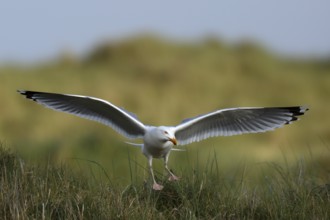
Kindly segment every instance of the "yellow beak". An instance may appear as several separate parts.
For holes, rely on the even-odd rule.
[[[177,145],[177,140],[174,138],[169,138],[169,142],[170,141],[175,145]]]

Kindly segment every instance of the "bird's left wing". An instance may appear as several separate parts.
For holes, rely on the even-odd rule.
[[[183,145],[203,140],[210,137],[219,136],[228,136],[249,133],[263,132],[273,130],[298,119],[297,116],[302,115],[309,109],[301,106],[296,106],[297,107],[251,108],[232,108],[219,110],[214,112],[196,117],[191,119],[185,120],[174,128],[174,132],[179,145]]]
[[[104,124],[111,127],[118,132],[123,135],[129,138],[141,138],[145,134],[146,126],[137,119],[133,114],[126,111],[104,100],[92,97],[73,95],[52,93],[18,90],[18,92],[26,97],[26,98],[31,99],[49,108],[59,111],[68,113],[84,118],[96,121]]]

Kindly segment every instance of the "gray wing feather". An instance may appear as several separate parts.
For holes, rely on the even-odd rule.
[[[301,106],[296,107],[285,107],[263,108],[233,108],[220,110],[193,118],[185,120],[174,128],[176,138],[181,146],[183,145],[203,140],[210,137],[219,136],[229,136],[247,133],[253,133],[264,132],[273,130],[298,119],[297,117],[304,114],[309,109]]]
[[[121,134],[130,138],[139,138],[144,136],[145,130],[145,125],[138,120],[136,116],[132,116],[132,113],[129,113],[104,100],[91,97],[74,95],[59,94],[53,93],[38,92],[28,91],[19,90],[18,92],[27,97],[25,98],[31,99],[49,108],[59,111],[68,113],[84,118],[99,122],[106,125],[111,127],[115,130]]]

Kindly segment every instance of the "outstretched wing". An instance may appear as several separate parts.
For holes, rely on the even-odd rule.
[[[126,111],[104,100],[92,97],[73,95],[50,93],[19,90],[17,91],[23,95],[27,98],[37,102],[49,108],[59,111],[68,113],[84,118],[96,121],[104,124],[111,127],[118,132],[123,135],[129,138],[139,138],[143,136],[147,127],[137,119],[133,114]]]
[[[236,108],[224,109],[190,119],[185,120],[174,128],[176,138],[181,146],[183,145],[203,140],[210,137],[219,136],[226,136],[237,135],[247,133],[252,133],[263,132],[273,130],[298,119],[297,116],[303,115],[308,109],[307,107],[298,106],[296,107],[252,108]]]

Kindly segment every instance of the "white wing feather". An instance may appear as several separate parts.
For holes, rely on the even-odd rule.
[[[18,92],[25,96],[29,99],[31,99],[49,108],[59,111],[68,113],[84,118],[96,121],[111,127],[118,132],[123,135],[129,138],[139,138],[143,137],[146,129],[146,126],[137,119],[135,115],[124,110],[104,100],[92,97],[74,95],[39,92],[19,90]]]
[[[185,120],[174,128],[174,132],[180,146],[183,145],[203,140],[210,137],[219,136],[226,136],[237,135],[247,133],[255,133],[273,130],[298,119],[297,116],[302,115],[309,109],[301,106],[295,107],[286,107],[264,108],[232,108],[219,110],[211,113],[199,116],[195,118]]]

